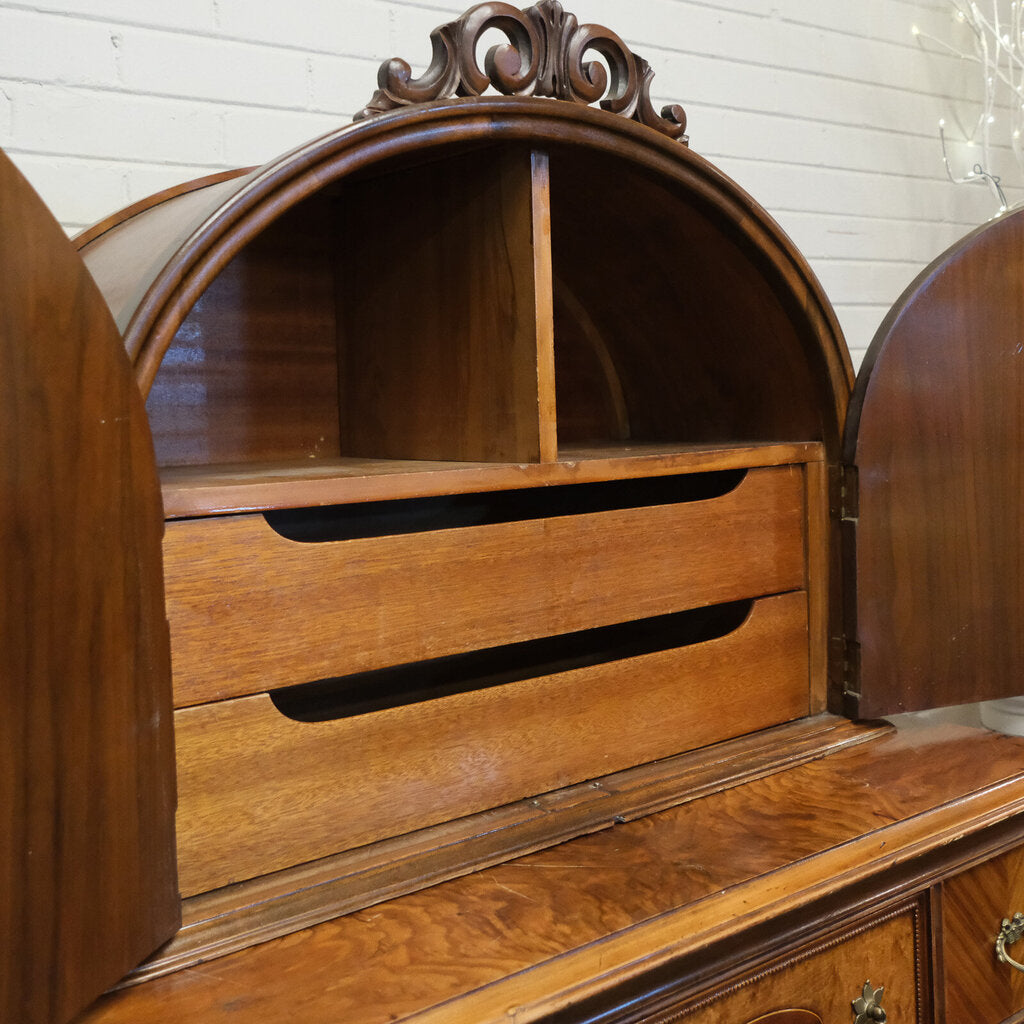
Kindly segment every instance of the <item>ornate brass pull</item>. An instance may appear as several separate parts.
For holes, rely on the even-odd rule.
[[[1011,918],[1004,918],[1001,925],[1000,931],[995,941],[996,956],[998,960],[1024,973],[1024,965],[1013,959],[1006,951],[1006,947],[1024,937],[1024,913],[1018,912]]]
[[[855,1024],[872,1024],[876,1022],[883,1024],[887,1020],[886,1011],[880,1006],[885,987],[873,989],[869,980],[863,986],[862,994],[851,1003],[855,1017]]]

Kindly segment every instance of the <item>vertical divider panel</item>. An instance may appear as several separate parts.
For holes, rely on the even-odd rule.
[[[828,701],[828,645],[830,616],[829,597],[830,540],[828,469],[824,460],[807,463],[804,468],[806,505],[808,519],[806,535],[806,588],[808,596],[809,690],[809,714],[817,714],[826,710]]]
[[[547,152],[535,150],[531,155],[532,199],[531,206],[535,301],[540,462],[557,462],[558,450],[554,357],[553,294],[551,243],[550,163]]]
[[[553,408],[546,408],[542,431],[538,385],[538,312],[548,320],[541,330],[550,351],[550,273],[537,289],[536,270],[549,265],[546,158],[536,160],[539,184],[534,186],[534,156],[527,147],[498,145],[378,173],[371,180],[347,181],[340,192],[338,294],[341,454],[381,458],[532,462],[553,456]]]

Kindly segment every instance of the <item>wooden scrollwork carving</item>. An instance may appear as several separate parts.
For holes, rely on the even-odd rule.
[[[479,96],[490,86],[505,95],[550,97],[585,104],[599,102],[602,108],[638,121],[686,144],[686,117],[681,105],[669,105],[656,113],[649,94],[654,73],[644,59],[631,52],[618,35],[603,26],[579,23],[575,15],[565,12],[558,0],[544,0],[522,11],[504,2],[479,3],[453,22],[440,26],[431,33],[432,59],[426,71],[414,80],[409,63],[397,57],[384,62],[378,71],[378,90],[354,119],[359,120],[402,107],[457,96]],[[490,47],[480,68],[476,48],[483,33],[493,28],[503,33],[509,41]],[[592,51],[602,56],[608,66],[585,58]]]

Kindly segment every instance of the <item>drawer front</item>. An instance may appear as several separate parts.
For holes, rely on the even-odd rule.
[[[667,1024],[678,1021],[688,1024],[744,1024],[765,1019],[766,1024],[787,1021],[786,1010],[793,1021],[820,1019],[825,1024],[853,1024],[856,1018],[852,1003],[863,996],[866,981],[873,989],[884,988],[879,1004],[892,1024],[924,1024],[929,1020],[926,915],[921,901],[916,901],[845,930],[833,932],[799,951],[728,984],[705,997],[672,1010],[640,1018],[638,1024]],[[969,1019],[949,1017],[950,1024]]]
[[[995,1024],[1024,1011],[1024,973],[998,961],[995,954],[995,942],[1002,920],[1024,910],[1024,848],[1018,848],[986,862],[943,883],[942,892],[942,939],[947,1015],[949,1021],[969,1021],[973,1024]],[[1007,947],[1007,952],[1013,959],[1024,962],[1024,944],[1023,940]]]
[[[805,715],[808,701],[807,610],[805,594],[798,592],[758,600],[738,628],[715,639],[332,720],[300,721],[284,716],[266,693],[177,711],[175,718],[179,797],[178,830],[180,885],[188,895],[590,779]]]
[[[734,489],[715,498],[387,536],[307,543],[283,538],[259,515],[174,522],[167,525],[164,552],[176,706],[181,706],[598,627],[801,588],[806,584],[804,474],[802,466],[751,470]]]

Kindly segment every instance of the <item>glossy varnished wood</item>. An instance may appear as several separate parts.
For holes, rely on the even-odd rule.
[[[807,598],[797,592],[759,600],[740,629],[714,640],[331,721],[299,722],[285,718],[265,694],[179,710],[175,719],[179,789],[178,836],[180,889],[189,895],[648,762],[807,715]],[[762,701],[749,700],[755,690],[767,695]]]
[[[177,197],[108,230],[93,244],[118,245],[98,279],[125,327],[125,341],[144,394],[149,390],[165,352],[188,311],[230,259],[285,210],[330,185],[373,168],[383,160],[427,160],[455,140],[464,146],[517,138],[540,150],[558,144],[589,148],[593,154],[618,154],[625,164],[681,189],[733,238],[733,270],[750,262],[770,268],[770,287],[786,311],[808,357],[811,374],[823,396],[812,399],[823,415],[821,426],[827,446],[833,451],[845,413],[851,370],[839,327],[818,282],[790,241],[751,198],[699,156],[672,141],[603,111],[536,99],[484,97],[423,106],[344,128],[271,162],[250,175]],[[205,192],[204,198],[173,218],[173,206]],[[153,219],[162,210],[169,219],[162,232]],[[87,259],[100,259],[90,246],[83,252]],[[124,233],[140,231],[137,244]],[[162,233],[162,249],[154,242]]]
[[[0,153],[0,487],[5,508],[0,521],[0,649],[2,653],[0,738],[0,1019],[21,1024],[60,1024],[170,935],[179,920],[174,874],[173,779],[168,648],[162,597],[159,490],[144,413],[119,336],[101,297],[54,219],[7,158]]]
[[[550,393],[551,286],[549,268],[547,157],[523,147],[498,147],[348,184],[343,190],[339,226],[347,257],[339,271],[338,304],[341,327],[342,451],[350,455],[382,458],[516,462],[552,461],[556,456],[552,401],[540,402],[541,366]],[[547,352],[539,358],[538,338]]]
[[[905,1024],[930,1024],[922,996],[928,981],[925,914],[919,900],[858,923],[852,928],[843,928],[730,983],[718,992],[680,1008],[643,1017],[637,1024],[668,1024],[679,1020],[691,1024],[718,1024],[742,1020],[766,1007],[800,1004],[804,1011],[778,1011],[756,1019],[750,1024],[779,1024],[821,1021],[846,1022],[854,1018],[850,1004],[861,995],[863,980],[870,980],[875,988],[884,988],[882,1003],[887,1019]]]
[[[345,458],[325,458],[204,466],[162,467],[161,474],[165,514],[169,518],[394,499],[492,491],[539,486],[603,481],[823,461],[825,451],[819,442],[729,444],[725,445],[631,444],[580,447],[561,445],[558,462],[538,464],[501,464]]]
[[[165,541],[167,607],[171,630],[177,707],[321,679],[804,587],[805,577],[805,511],[803,467],[751,470],[735,489],[714,499],[409,534],[303,544],[277,535],[261,515],[168,523]]]
[[[823,441],[835,452],[832,399],[819,387],[820,327],[792,308],[792,295],[750,252],[746,238],[689,190],[666,178],[655,178],[631,160],[586,150],[556,148],[551,156],[552,258],[556,283],[566,293],[557,308],[555,346],[559,409],[568,423],[561,440],[615,440],[625,426],[632,441],[720,442],[729,439],[805,438]],[[623,395],[624,414],[609,392]],[[609,419],[605,424],[595,420],[601,409]],[[594,350],[588,361],[581,350]]]
[[[855,392],[846,442],[846,459],[857,466],[858,508],[850,511],[850,538],[856,542],[855,578],[846,581],[857,593],[847,628],[860,644],[860,682],[850,685],[849,706],[863,717],[1019,693],[1024,660],[1024,631],[1020,627],[1024,595],[1024,546],[1021,541],[1024,500],[1024,357],[1020,332],[1024,316],[1024,212],[1015,212],[976,231],[935,262],[911,286],[887,318],[873,342]]]
[[[956,857],[955,839],[1024,813],[1021,742],[975,730],[949,727],[902,732],[760,780],[399,899],[113,996],[82,1020],[92,1024],[161,1022],[169,1001],[190,1018],[213,1022],[243,1020],[271,1024],[298,1019],[318,1024],[354,1016],[368,1024],[402,1019],[453,1022],[505,1021],[512,1005],[518,1021],[530,1021],[726,940],[740,944],[746,931],[926,854]],[[851,1000],[867,979],[857,978]],[[339,973],[338,964],[360,965]]]
[[[188,237],[193,227],[201,223],[244,185],[244,180],[233,175],[225,179],[210,181],[199,188],[182,191],[173,189],[158,202],[137,204],[100,222],[95,231],[89,230],[80,244],[80,254],[105,299],[120,330],[124,331],[153,280],[164,267],[169,254]],[[189,309],[179,309],[175,331]]]
[[[129,984],[203,962],[392,898],[583,835],[693,800],[875,739],[888,725],[857,725],[828,714],[806,718],[567,788],[311,862],[184,900],[182,931],[127,979]]]
[[[326,197],[296,206],[257,237],[218,276],[178,329],[148,396],[146,405],[159,465],[170,466],[301,459],[307,463],[338,457],[340,452],[335,295],[337,233],[334,227],[335,203]]]
[[[72,237],[72,243],[80,252],[102,235],[126,221],[168,201],[182,195],[204,189],[208,186],[243,177],[257,168],[249,167],[217,172],[174,185],[137,201],[122,209],[113,213],[84,229]]]
[[[1024,909],[1024,848],[1019,848],[977,866],[942,883],[942,933],[947,1019],[969,1021],[973,1024],[995,1024],[1024,1011],[1024,973],[998,961],[995,955],[995,940],[1003,920]],[[1007,952],[1015,959],[1022,960],[1020,944],[1008,946]]]

